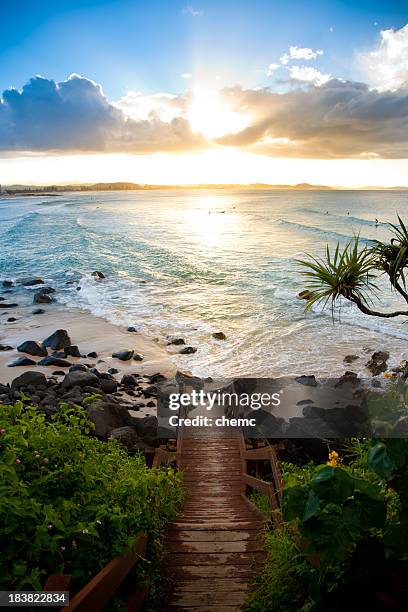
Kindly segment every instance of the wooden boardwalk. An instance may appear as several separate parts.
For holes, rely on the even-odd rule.
[[[239,437],[228,431],[219,430],[216,435],[207,436],[191,433],[183,438],[179,458],[179,467],[183,471],[186,490],[186,497],[182,514],[167,527],[162,573],[165,577],[166,590],[160,610],[164,612],[211,612],[233,612],[240,609],[247,595],[249,581],[253,573],[255,563],[262,561],[264,557],[259,533],[267,518],[244,497],[245,485],[242,475],[244,469]]]

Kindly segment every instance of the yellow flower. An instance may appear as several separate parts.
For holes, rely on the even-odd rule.
[[[385,373],[384,374],[384,378],[391,379],[389,378],[393,378],[396,376],[392,373],[387,372]]]
[[[327,461],[327,465],[329,465],[332,467],[337,467],[339,456],[337,452],[333,450],[329,452],[329,460]]]

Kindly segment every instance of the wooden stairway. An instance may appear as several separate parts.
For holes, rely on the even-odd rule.
[[[208,436],[191,433],[183,439],[179,458],[180,468],[183,472],[186,492],[183,514],[170,524],[167,529],[162,573],[165,577],[165,594],[160,610],[165,612],[233,612],[240,609],[247,595],[249,582],[254,569],[254,564],[263,560],[264,554],[259,534],[267,518],[244,497],[243,467],[239,437],[230,431],[220,430],[215,434]]]

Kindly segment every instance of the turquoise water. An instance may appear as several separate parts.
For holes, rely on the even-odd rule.
[[[199,350],[194,355],[174,357],[178,364],[202,375],[271,375],[311,372],[331,374],[344,370],[343,357],[350,352],[361,355],[357,370],[366,360],[368,350],[388,348],[395,362],[407,354],[408,326],[401,321],[385,321],[364,316],[347,303],[341,308],[341,323],[333,322],[329,311],[304,314],[303,303],[296,296],[304,285],[294,260],[305,252],[322,253],[325,243],[344,241],[359,232],[364,240],[387,237],[386,221],[396,221],[396,211],[403,215],[407,208],[407,192],[382,192],[198,190],[194,191],[153,191],[71,194],[60,197],[35,197],[0,199],[0,279],[39,275],[58,288],[58,300],[68,305],[82,308],[118,324],[134,325],[142,332],[165,343],[168,336],[180,335]],[[391,308],[396,299],[385,286],[383,308]],[[100,283],[89,276],[93,270],[102,270],[108,278]],[[210,335],[215,331],[224,331],[228,341],[215,341]]]

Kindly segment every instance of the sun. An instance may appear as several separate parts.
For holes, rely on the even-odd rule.
[[[191,104],[187,112],[188,119],[194,132],[203,134],[210,139],[214,139],[227,134],[238,132],[248,126],[248,121],[244,114],[232,110],[222,98],[219,91],[201,88],[196,88],[193,92]]]

